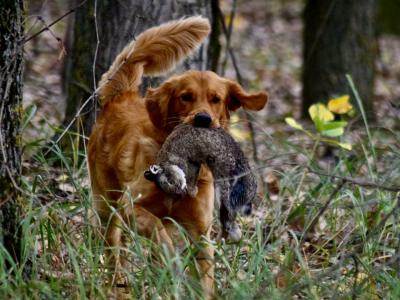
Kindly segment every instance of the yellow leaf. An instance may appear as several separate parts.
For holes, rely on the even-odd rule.
[[[285,122],[290,126],[293,128],[300,130],[303,130],[303,128],[301,124],[300,124],[294,119],[290,117],[286,117],[288,118],[285,118]]]
[[[335,145],[347,150],[350,151],[352,150],[352,144],[348,143],[343,143],[333,139],[323,138],[321,138],[321,141]]]
[[[345,95],[343,96],[329,100],[328,105],[328,109],[332,112],[339,114],[344,114],[350,112],[353,108],[351,104],[349,102],[349,95]]]
[[[230,122],[231,125],[235,124],[240,122],[240,119],[237,113],[235,113],[231,115]]]
[[[348,143],[339,143],[338,145],[343,148],[350,151],[352,150],[352,145]]]
[[[233,136],[235,140],[241,142],[241,141],[245,141],[250,139],[250,133],[246,130],[241,127],[243,126],[240,126],[241,120],[239,117],[240,116],[236,113],[233,113],[230,119],[229,133]]]
[[[233,27],[235,29],[239,29],[243,28],[246,22],[245,22],[244,18],[243,18],[239,15],[237,15],[233,20],[232,28]],[[229,16],[225,16],[225,23],[227,26],[229,25],[231,21]]]
[[[309,113],[311,118],[314,122],[326,122],[334,120],[334,115],[328,110],[324,104],[318,103],[317,104],[313,104],[309,109]]]
[[[240,142],[241,141],[246,141],[250,139],[250,135],[249,132],[235,128],[230,128],[230,133],[234,138],[235,140]]]

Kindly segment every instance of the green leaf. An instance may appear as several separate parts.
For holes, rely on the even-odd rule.
[[[33,104],[31,104],[25,109],[24,114],[24,115],[21,128],[22,132],[27,127],[29,123],[33,118],[35,115],[37,111],[37,106]]]
[[[323,130],[322,129],[321,134],[324,136],[333,137],[337,137],[343,135],[344,131],[344,129],[342,128],[335,128],[337,129]]]
[[[295,129],[302,130],[304,130],[301,124],[300,124],[294,119],[290,117],[286,117],[288,118],[285,118],[285,122],[290,126]]]
[[[343,135],[344,131],[344,128],[347,124],[347,122],[343,121],[332,121],[334,122],[330,122],[322,123],[320,129],[321,134],[325,136],[333,137],[337,137]]]

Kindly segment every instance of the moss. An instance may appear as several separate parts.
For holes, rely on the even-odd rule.
[[[18,116],[23,116],[24,114],[24,109],[22,103],[20,103],[16,105],[14,109],[14,110]]]
[[[23,145],[23,141],[22,134],[17,134],[15,138],[15,143],[17,147],[22,147]]]

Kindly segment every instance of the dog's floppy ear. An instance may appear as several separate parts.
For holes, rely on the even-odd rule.
[[[229,110],[233,111],[236,110],[242,106],[244,109],[253,110],[257,111],[262,109],[266,104],[268,100],[268,94],[265,92],[251,93],[247,93],[237,82],[230,80],[227,81],[228,89],[228,101],[227,105]]]
[[[145,100],[145,105],[151,120],[155,127],[162,129],[166,126],[166,121],[168,113],[168,107],[170,99],[172,95],[172,91],[169,83],[167,82],[155,89],[149,88],[146,93]]]

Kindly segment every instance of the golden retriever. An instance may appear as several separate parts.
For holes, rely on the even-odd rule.
[[[194,242],[202,237],[209,239],[213,216],[214,202],[213,180],[209,171],[202,167],[198,181],[198,192],[195,198],[188,197],[179,201],[172,201],[152,183],[144,178],[143,173],[155,160],[158,151],[166,138],[176,125],[181,122],[204,127],[227,127],[230,112],[241,107],[252,110],[260,110],[265,106],[268,97],[266,92],[248,93],[235,81],[223,78],[210,71],[188,71],[180,75],[172,76],[157,88],[148,90],[144,98],[139,94],[139,87],[143,74],[151,75],[163,73],[171,69],[199,45],[208,35],[210,28],[208,20],[201,17],[192,17],[167,23],[143,32],[137,39],[126,46],[99,82],[99,94],[102,107],[102,111],[90,137],[88,155],[89,167],[92,189],[94,197],[93,207],[103,227],[107,245],[116,249],[123,244],[122,224],[132,224],[138,233],[153,240],[157,244],[164,244],[170,251],[174,251],[174,245],[167,229],[165,217],[173,218],[185,228]],[[201,283],[205,291],[211,294],[213,289],[213,248],[207,243],[199,252],[196,261],[201,274]],[[116,266],[121,264],[119,253],[113,253]]]

